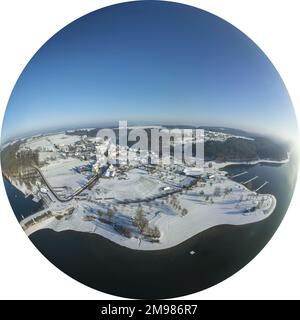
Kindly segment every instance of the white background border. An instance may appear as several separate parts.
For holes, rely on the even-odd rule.
[[[125,1],[87,0],[12,0],[0,2],[0,36],[1,41],[0,62],[0,116],[2,120],[8,99],[15,83],[22,70],[33,55],[52,35],[69,23],[83,15],[104,6]],[[300,7],[299,0],[202,0],[192,1],[178,0],[181,2],[199,7],[217,15],[230,22],[250,37],[269,57],[281,75],[288,89],[296,110],[298,118],[300,118],[300,77],[300,46],[299,39],[300,21],[299,17]],[[60,271],[41,255],[22,231],[15,218],[6,196],[2,181],[0,181],[0,299],[112,299],[117,298],[89,288],[75,281]],[[298,182],[288,213],[271,241],[253,261],[232,277],[209,289],[183,298],[198,299],[300,299],[300,214],[297,210],[300,206],[300,187]]]

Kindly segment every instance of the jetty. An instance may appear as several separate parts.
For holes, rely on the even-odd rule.
[[[246,184],[257,179],[258,178],[260,177],[258,176],[256,176],[246,181],[240,183],[245,184]]]
[[[261,189],[270,182],[266,181],[262,184],[262,185],[255,190],[255,192],[259,191]]]
[[[249,173],[246,171],[239,173],[232,176],[229,177],[231,178],[235,178],[243,175]]]

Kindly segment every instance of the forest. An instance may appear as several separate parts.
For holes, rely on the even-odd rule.
[[[214,160],[219,162],[228,161],[251,161],[261,159],[267,159],[279,161],[287,158],[287,147],[283,144],[272,140],[268,138],[260,137],[256,137],[255,140],[248,140],[240,138],[230,138],[223,142],[219,141],[209,141],[205,142],[205,156],[206,160]]]

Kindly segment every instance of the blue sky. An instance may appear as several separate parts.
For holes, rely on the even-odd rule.
[[[36,131],[83,126],[100,126],[104,123],[115,123],[119,120],[127,120],[133,123],[162,123],[224,126],[272,134],[279,134],[284,132],[286,136],[296,136],[296,121],[292,105],[281,78],[269,60],[256,45],[238,30],[226,22],[210,14],[195,8],[178,4],[158,1],[138,1],[113,6],[94,12],[75,21],[53,36],[34,56],[23,71],[12,93],[6,112],[2,129],[2,141]]]

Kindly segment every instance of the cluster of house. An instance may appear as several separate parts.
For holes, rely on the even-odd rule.
[[[77,141],[72,144],[54,144],[55,148],[59,151],[61,156],[66,158],[67,157],[73,157],[77,158],[81,160],[91,160],[96,159],[96,146],[95,142],[91,141],[92,140],[87,139],[87,136],[82,136],[80,140]]]

